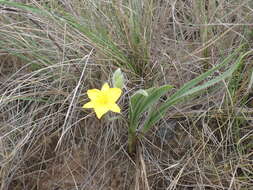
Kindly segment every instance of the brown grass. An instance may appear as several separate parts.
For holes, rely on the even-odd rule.
[[[148,134],[139,141],[135,158],[129,156],[127,152],[127,118],[129,97],[136,89],[167,84],[174,85],[176,89],[213,66],[218,64],[235,49],[244,43],[244,51],[252,49],[253,33],[253,5],[251,0],[191,1],[180,0],[176,1],[93,1],[22,1],[43,11],[48,10],[59,17],[26,10],[12,5],[0,4],[0,190],[41,190],[56,189],[69,190],[74,189],[97,190],[169,190],[212,189],[223,190],[252,189],[253,179],[252,80],[252,56],[248,56],[237,72],[229,79],[189,101],[172,108],[164,118]],[[108,114],[98,121],[90,110],[84,110],[80,107],[87,101],[86,90],[92,88],[100,88],[103,82],[108,81],[118,67],[122,68],[127,79],[123,95],[119,103],[122,109],[122,115]],[[76,22],[86,26],[107,42],[106,46],[72,24]],[[133,26],[131,22],[131,11],[140,11],[139,18]],[[109,44],[114,44],[120,52],[109,50]],[[61,17],[72,21],[61,21]]]

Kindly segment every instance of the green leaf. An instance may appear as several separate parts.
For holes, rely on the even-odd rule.
[[[234,65],[228,70],[221,75],[207,82],[202,85],[195,87],[194,86],[205,79],[219,69],[223,67],[231,61],[235,56],[241,48],[238,48],[234,53],[229,56],[219,65],[213,68],[187,83],[173,95],[162,105],[157,109],[155,110],[151,110],[144,124],[144,126],[142,130],[142,133],[146,133],[155,123],[161,119],[169,108],[174,105],[180,101],[183,101],[184,98],[193,94],[201,91],[219,82],[232,75],[232,74],[238,67],[241,63],[242,59],[250,52],[248,52],[243,55],[239,56],[239,57]]]
[[[138,103],[141,99],[142,98],[149,95],[149,93],[155,88],[151,88],[147,90],[140,89],[133,94],[130,99],[130,110],[129,115],[130,123],[130,127],[136,128],[138,126],[133,127],[135,118],[134,113],[135,113],[138,106]]]
[[[130,127],[131,127],[135,129],[137,128],[140,115],[146,111],[148,111],[149,108],[160,99],[160,97],[167,93],[172,87],[171,85],[166,85],[159,87],[155,88],[151,88],[146,90],[140,90],[131,97],[130,102]]]
[[[147,97],[148,95],[149,97],[148,91],[141,89],[140,89],[136,92],[142,95]]]
[[[146,111],[147,111],[147,109],[160,99],[160,97],[167,93],[173,86],[169,85],[163,85],[165,86],[158,87],[153,89],[149,94],[149,95],[143,98],[142,98],[140,102],[138,102],[138,107],[136,111],[137,114],[140,114]]]
[[[251,72],[251,75],[249,83],[247,88],[247,92],[250,92],[251,88],[252,90],[253,82],[253,69]]]

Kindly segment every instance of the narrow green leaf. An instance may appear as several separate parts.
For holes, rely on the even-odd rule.
[[[145,91],[138,91],[140,92],[137,94],[136,94],[131,98],[130,121],[130,127],[135,126],[132,128],[136,128],[138,124],[138,120],[141,114],[148,110],[150,107],[160,99],[160,97],[167,93],[172,87],[171,85],[163,85],[165,86],[160,86],[162,87],[148,89],[146,92],[149,95],[147,96],[143,96],[143,94],[139,93],[141,92],[143,93]],[[146,95],[145,92],[144,94]]]
[[[147,91],[142,89],[139,89],[139,90],[135,92],[135,94],[131,97],[135,98],[133,97],[136,96],[138,94],[145,96],[148,96],[149,95]],[[153,88],[152,87],[152,89],[153,89]]]
[[[232,61],[233,57],[234,59],[235,57],[242,48],[242,46],[238,48],[233,53],[223,60],[221,64],[218,65],[207,71],[199,76],[188,82],[174,94],[170,97],[172,99],[176,97],[180,96],[186,92],[191,88],[199,83],[205,79],[219,69],[223,67]]]
[[[165,85],[157,88],[154,88],[151,93],[147,96],[143,98],[142,98],[140,102],[138,102],[139,105],[137,109],[135,114],[139,115],[144,112],[148,110],[147,109],[160,99],[160,97],[167,93],[173,86],[169,85]]]
[[[241,63],[242,59],[250,52],[248,52],[243,55],[239,57],[234,65],[228,70],[221,75],[209,81],[202,85],[192,88],[193,87],[198,83],[212,74],[217,70],[224,66],[229,62],[232,57],[230,56],[226,59],[223,62],[223,63],[204,73],[198,77],[189,82],[185,85],[172,96],[159,108],[150,112],[145,122],[143,127],[142,132],[145,133],[158,121],[162,118],[168,109],[168,108],[182,100],[187,96],[192,95],[195,93],[205,89],[219,82],[232,75],[232,74],[238,67]],[[238,51],[237,51],[231,55],[235,56]]]
[[[130,126],[133,126],[131,127],[136,128],[137,123],[134,124],[134,120],[137,120],[134,118],[136,118],[134,114],[135,113],[137,109],[139,104],[137,103],[140,102],[141,98],[142,98],[149,95],[149,93],[153,90],[155,89],[153,88],[152,88],[145,90],[141,89],[137,91],[131,96],[130,101],[130,113],[129,111]]]
[[[251,88],[252,90],[253,82],[253,71],[252,69],[251,74],[250,80],[248,85],[247,92],[250,92]]]

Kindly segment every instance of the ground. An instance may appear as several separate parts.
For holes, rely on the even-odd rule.
[[[252,93],[253,76],[252,72],[253,6],[251,0],[193,1],[178,0],[174,1],[131,0],[127,1],[35,1],[26,0],[22,1],[0,1],[0,186],[0,190],[70,190],[74,189],[93,190],[210,190],[249,190],[253,185],[253,152]],[[155,111],[175,93],[182,89],[186,84],[221,64],[225,65],[194,85],[199,87],[206,85],[202,90],[185,97],[168,108],[162,119],[155,123],[147,133],[142,133],[143,124],[148,115],[146,111],[141,115],[138,126],[136,151],[130,154],[128,149],[129,105],[130,97],[138,90],[169,84],[174,87],[153,106]],[[117,68],[121,68],[125,78],[123,94],[118,103],[121,108],[121,114],[109,112],[99,120],[91,109],[83,109],[82,105],[89,101],[86,93],[88,89],[100,89],[105,81],[112,85],[112,75]],[[220,81],[209,85],[214,78]],[[233,72],[226,73],[237,65]]]

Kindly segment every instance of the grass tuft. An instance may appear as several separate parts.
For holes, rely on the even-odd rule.
[[[77,0],[69,1],[14,1],[0,0],[0,190],[14,189],[18,190],[79,189],[95,190],[104,189],[112,190],[145,189],[179,189],[251,189],[253,173],[252,160],[253,139],[252,120],[253,97],[252,86],[253,77],[252,55],[244,52],[252,52],[252,43],[253,5],[251,0],[237,1],[233,0],[219,1],[187,1],[183,0],[171,1],[136,0],[122,1],[113,0],[103,1],[94,0],[82,1]],[[215,71],[207,80],[200,81],[200,85],[207,85],[227,70],[232,71],[237,63],[238,69],[230,76],[199,94],[193,100],[181,102],[176,106],[171,107],[146,135],[137,143],[135,160],[127,154],[127,136],[128,124],[126,118],[129,112],[129,97],[137,90],[171,84],[175,89],[165,95],[170,96],[180,89],[189,94],[197,89],[187,89],[187,82],[204,74],[207,70],[215,68],[227,59],[226,68]],[[94,114],[81,108],[88,99],[85,93],[87,89],[98,88],[111,77],[118,67],[124,72],[126,80],[124,94],[119,102],[123,115],[109,114],[101,120],[94,119]],[[146,119],[147,115],[143,113],[140,123]],[[166,98],[162,96],[159,101],[164,102]],[[191,100],[187,95],[183,100]],[[244,57],[238,61],[242,53]],[[139,130],[138,135],[143,136]]]

